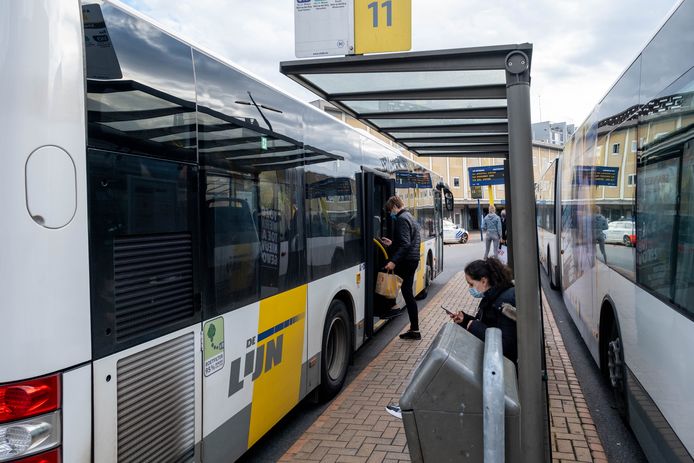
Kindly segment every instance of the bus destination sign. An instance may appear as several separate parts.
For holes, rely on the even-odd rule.
[[[468,168],[471,187],[478,186],[500,185],[504,183],[504,165],[498,165],[496,166],[492,166],[472,167]]]
[[[619,167],[597,166],[576,166],[576,170],[573,184],[580,185],[606,186],[613,187],[618,186],[618,179]]]

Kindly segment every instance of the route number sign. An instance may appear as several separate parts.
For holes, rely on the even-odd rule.
[[[354,7],[354,20],[355,30],[354,37],[356,54],[380,52],[405,51],[411,49],[411,0],[355,0]]]
[[[412,25],[411,0],[295,0],[295,53],[298,58],[400,51],[411,50],[411,33]]]

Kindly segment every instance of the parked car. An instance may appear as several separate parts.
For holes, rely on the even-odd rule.
[[[444,243],[466,243],[469,237],[468,233],[465,229],[460,227],[452,222],[443,219],[443,239]]]
[[[604,230],[606,243],[620,243],[626,246],[632,246],[635,242],[635,225],[634,221],[624,220],[610,222],[608,225],[608,229]]]

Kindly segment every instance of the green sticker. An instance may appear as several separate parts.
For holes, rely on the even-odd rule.
[[[220,317],[209,321],[204,324],[203,332],[204,342],[204,375],[208,376],[220,370],[224,367],[224,322],[222,317]]]

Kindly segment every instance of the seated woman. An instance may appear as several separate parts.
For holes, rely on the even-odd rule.
[[[515,308],[515,289],[513,284],[511,270],[495,258],[476,260],[468,264],[464,270],[470,293],[474,298],[481,298],[477,314],[473,317],[461,311],[449,316],[457,323],[483,341],[485,337],[485,330],[490,327],[499,328],[502,334],[503,355],[515,363],[517,362],[517,340]]]

